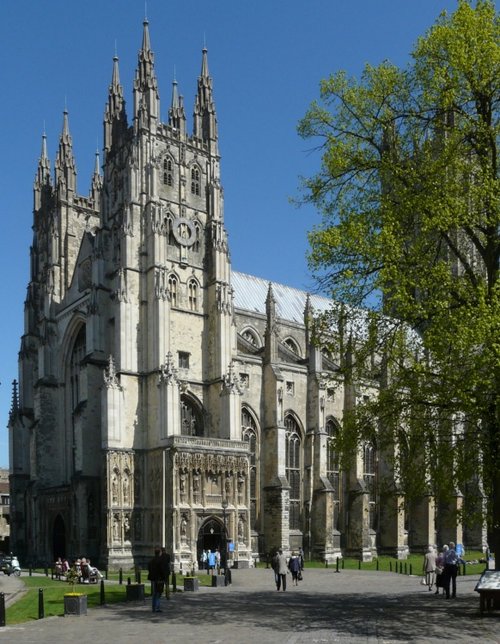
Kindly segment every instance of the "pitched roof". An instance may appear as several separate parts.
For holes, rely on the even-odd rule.
[[[275,298],[277,314],[282,319],[302,324],[304,323],[304,311],[308,292],[243,273],[232,271],[232,284],[234,291],[234,304],[237,309],[245,310],[266,315],[266,300],[270,283]],[[317,295],[309,295],[312,308],[316,314],[328,310],[332,304],[332,299]]]

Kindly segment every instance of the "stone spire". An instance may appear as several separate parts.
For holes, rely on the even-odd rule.
[[[42,139],[41,153],[38,164],[37,172],[34,183],[34,209],[38,210],[42,205],[45,192],[50,192],[52,187],[52,182],[50,174],[50,162],[47,155],[47,149],[46,136],[44,132]]]
[[[266,306],[267,324],[265,334],[265,350],[264,354],[266,362],[271,363],[276,362],[277,356],[277,346],[276,323],[276,302],[271,282],[269,282],[268,292],[266,300]]]
[[[217,123],[215,105],[213,98],[212,81],[209,75],[208,65],[207,50],[205,46],[202,51],[202,60],[201,73],[198,79],[198,87],[194,109],[194,136],[211,142],[213,147],[212,151],[216,152],[217,146]]]
[[[55,168],[56,188],[71,192],[76,193],[76,168],[73,153],[72,140],[69,129],[68,111],[65,109],[63,113],[63,126],[60,138],[58,153],[56,157]]]
[[[175,78],[174,78],[172,90],[172,97],[171,106],[169,110],[169,125],[173,128],[177,129],[184,136],[186,132],[186,118],[182,96],[178,94],[177,82]]]
[[[9,414],[11,418],[15,416],[19,410],[18,384],[17,380],[13,380],[12,385],[12,396],[11,403],[10,414]]]
[[[154,55],[150,47],[149,24],[146,18],[143,23],[143,35],[142,46],[139,52],[138,59],[138,66],[136,72],[134,83],[134,118],[136,122],[136,127],[147,127],[155,129],[156,123],[159,116],[159,98],[157,86],[157,81],[154,69]]]
[[[100,171],[99,153],[96,149],[95,158],[95,164],[94,171],[92,179],[91,191],[90,196],[94,203],[94,208],[98,211],[100,202],[100,194],[103,184],[103,180]]]
[[[118,61],[118,57],[114,55],[113,62],[112,80],[109,88],[108,97],[108,101],[106,105],[104,117],[104,149],[106,153],[112,148],[113,144],[118,142],[127,129],[127,120],[125,108],[125,102],[123,92],[123,88],[120,82]]]

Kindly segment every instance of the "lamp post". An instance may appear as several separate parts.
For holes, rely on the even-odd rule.
[[[227,570],[227,535],[226,516],[226,512],[228,505],[228,501],[226,497],[222,501],[223,522],[224,526],[224,546],[222,555],[223,555],[224,574],[227,586],[228,573]]]

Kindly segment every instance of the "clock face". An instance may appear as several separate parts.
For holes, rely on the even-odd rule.
[[[176,218],[173,222],[173,233],[175,238],[178,243],[184,246],[188,247],[194,244],[196,238],[195,229],[193,223],[189,220],[185,218]]]

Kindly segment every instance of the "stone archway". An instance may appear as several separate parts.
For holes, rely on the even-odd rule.
[[[203,550],[210,550],[214,551],[218,548],[221,554],[225,552],[227,537],[227,533],[222,522],[217,517],[209,517],[202,525],[198,533],[197,546],[197,560],[200,562]]]
[[[52,539],[52,560],[55,561],[59,557],[66,557],[66,530],[64,521],[61,515],[59,513],[55,518],[53,526]]]

